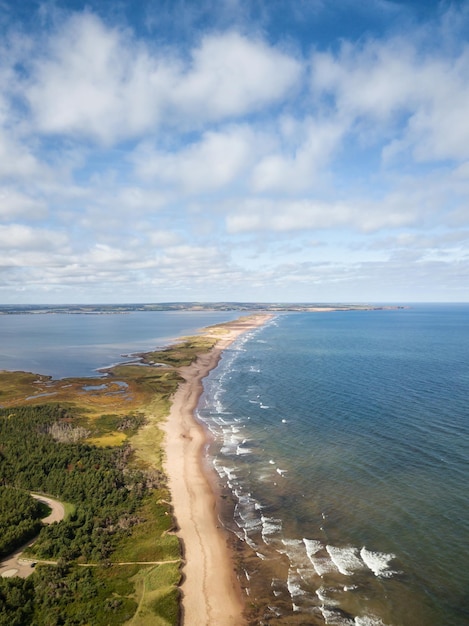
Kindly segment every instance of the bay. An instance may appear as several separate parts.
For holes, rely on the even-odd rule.
[[[133,353],[149,351],[167,344],[183,336],[195,334],[204,327],[237,318],[240,312],[179,311],[175,312],[153,311],[122,314],[13,314],[0,316],[0,369],[29,371],[58,378],[82,376],[86,377],[99,375],[98,369],[127,360],[125,356]]]

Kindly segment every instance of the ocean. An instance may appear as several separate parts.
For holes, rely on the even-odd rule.
[[[469,614],[469,305],[417,305],[401,310],[279,314],[266,325],[244,336],[223,354],[219,367],[208,376],[197,414],[213,434],[208,457],[215,468],[226,505],[222,520],[236,538],[242,583],[248,595],[253,624],[322,624],[346,626],[468,626]]]

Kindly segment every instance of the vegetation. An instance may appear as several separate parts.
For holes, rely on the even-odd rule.
[[[29,624],[40,626],[83,624],[120,624],[130,619],[138,609],[136,583],[141,580],[146,594],[161,601],[148,609],[157,621],[163,613],[173,615],[172,621],[160,623],[177,623],[180,550],[178,539],[169,532],[173,524],[164,477],[160,469],[138,461],[128,443],[115,447],[98,447],[69,435],[87,418],[77,409],[50,404],[0,409],[0,474],[1,518],[6,525],[23,520],[33,521],[28,538],[40,532],[28,555],[40,563],[29,580],[0,579],[0,624]],[[48,493],[71,503],[74,507],[63,522],[41,527],[41,506],[28,495],[28,490]],[[143,412],[124,416],[106,414],[95,420],[93,435],[104,436],[109,432],[136,433],[146,422]],[[164,562],[166,574],[155,579],[154,571],[157,561]],[[120,562],[139,563],[135,572],[126,570]],[[8,534],[1,533],[6,537],[3,555],[12,547]],[[40,565],[42,560],[57,562],[56,566]],[[138,576],[134,583],[123,576]],[[153,566],[146,569],[140,565],[146,562]]]
[[[26,579],[0,577],[0,626],[117,625],[130,621],[135,626],[166,626],[178,623],[181,550],[177,537],[172,533],[173,519],[163,472],[160,421],[169,411],[170,399],[182,379],[177,368],[187,365],[214,345],[215,338],[195,336],[164,350],[141,355],[142,365],[129,364],[113,367],[106,378],[53,380],[48,377],[24,372],[0,372],[0,489],[0,557],[34,536],[38,537],[26,553],[38,563],[33,576]],[[66,502],[66,515],[63,521],[46,526],[41,524],[45,506],[29,496],[29,491],[47,494]]]
[[[77,505],[76,512],[60,524],[54,524],[44,528],[33,548],[34,553],[42,559],[64,558],[68,561],[81,557],[96,562],[109,557],[115,537],[121,530],[119,523],[120,519],[133,513],[141,503],[146,493],[146,483],[143,471],[126,469],[126,461],[131,453],[129,446],[114,448],[100,448],[82,443],[57,443],[51,433],[53,424],[70,418],[70,411],[56,406],[18,407],[13,413],[9,410],[0,410],[0,439],[2,443],[0,458],[0,475],[3,485],[25,490],[48,493]]]
[[[41,528],[41,518],[44,514],[44,506],[28,494],[9,487],[2,486],[0,489],[0,558],[5,556],[12,552],[33,537],[38,534]]]
[[[189,338],[182,343],[178,344],[156,352],[150,352],[143,355],[144,362],[149,363],[157,363],[167,365],[174,367],[180,367],[190,365],[199,354],[209,351],[216,343],[216,339],[205,336],[193,337]]]
[[[56,566],[39,566],[35,575],[27,579],[14,578],[8,579],[0,579],[0,626],[33,626],[86,625],[107,626],[111,624],[121,624],[131,618],[136,609],[136,602],[130,597],[134,586],[130,583],[115,582],[111,578],[101,577],[100,572],[87,568],[72,567],[61,562]]]

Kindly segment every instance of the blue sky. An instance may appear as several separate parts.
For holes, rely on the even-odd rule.
[[[192,301],[368,302],[467,301],[469,297],[469,3],[372,0],[258,0],[78,2],[0,2],[0,303],[80,303]]]

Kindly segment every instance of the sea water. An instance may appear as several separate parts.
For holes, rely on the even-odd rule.
[[[214,435],[210,453],[221,487],[233,502],[223,521],[239,540],[241,580],[255,624],[323,624],[352,626],[468,626],[469,617],[469,305],[417,306],[402,310],[280,314],[263,327],[244,336],[224,353],[220,364],[206,380],[198,414]]]

